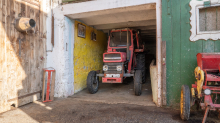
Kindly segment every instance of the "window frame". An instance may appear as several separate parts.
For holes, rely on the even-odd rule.
[[[190,4],[191,8],[190,13],[191,13],[190,22],[191,27],[190,31],[191,33],[190,37],[190,41],[196,41],[202,39],[202,40],[206,40],[210,39],[212,40],[216,40],[220,39],[220,31],[200,31],[199,20],[199,9],[205,8],[209,8],[204,6],[204,2],[208,0],[196,1],[198,0],[191,0]],[[211,4],[210,7],[220,6],[220,0],[211,0]]]

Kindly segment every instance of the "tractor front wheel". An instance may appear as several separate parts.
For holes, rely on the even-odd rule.
[[[98,91],[99,83],[99,79],[97,75],[96,77],[96,71],[90,71],[87,77],[87,86],[89,93],[93,94],[97,92]]]
[[[136,70],[134,77],[134,91],[136,96],[140,96],[142,92],[142,71],[140,70]]]
[[[180,116],[182,120],[188,120],[190,115],[190,90],[188,86],[186,85],[182,85],[181,89],[181,93],[180,106]]]

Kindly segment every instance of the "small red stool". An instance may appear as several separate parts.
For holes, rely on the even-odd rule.
[[[55,80],[55,76],[56,72],[54,68],[50,67],[51,68],[46,68],[42,69],[44,70],[43,76],[43,80],[42,95],[42,102],[49,102],[54,100],[54,94]],[[48,74],[47,83],[46,87],[45,86],[45,81],[46,71]],[[46,98],[45,100],[45,94],[44,96],[45,92],[45,88],[46,88]],[[52,82],[51,79],[51,72],[52,74]],[[50,84],[51,82],[51,86],[50,88]]]

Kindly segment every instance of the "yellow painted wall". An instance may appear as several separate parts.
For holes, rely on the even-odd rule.
[[[75,31],[74,54],[74,91],[75,93],[85,88],[86,86],[86,82],[88,73],[93,70],[101,70],[103,65],[103,53],[105,49],[106,51],[107,45],[107,35],[102,32],[103,31],[98,31],[91,27],[87,26],[81,22],[75,21]],[[78,37],[78,23],[80,23],[86,26],[86,37],[84,38]],[[93,30],[96,34],[96,41],[91,40],[91,33]]]

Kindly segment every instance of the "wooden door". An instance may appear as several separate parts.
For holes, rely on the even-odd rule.
[[[45,30],[44,25],[45,23],[44,18],[44,14],[41,10],[39,0],[0,0],[0,100],[0,112],[10,110],[10,106],[13,105],[17,107],[28,103],[36,100],[40,98],[40,93],[42,85],[42,68],[44,67],[45,57],[45,42],[46,40],[43,35]],[[16,30],[14,26],[14,20],[19,17],[27,17],[36,20],[36,27],[32,30],[25,33],[22,33]]]

